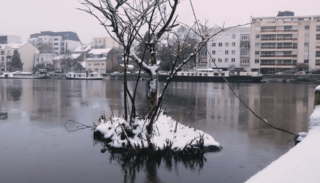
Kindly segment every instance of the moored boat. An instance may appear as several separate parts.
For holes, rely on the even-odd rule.
[[[66,74],[66,79],[79,80],[102,80],[103,78],[100,73],[96,72],[93,72],[79,73],[70,72]]]
[[[174,76],[172,81],[183,82],[224,82],[223,76],[228,82],[259,82],[262,80],[263,76],[257,72],[249,72],[238,70],[225,71],[221,70],[214,69],[208,68],[210,69],[195,69],[187,71],[180,71]],[[158,80],[161,81],[166,81],[169,76],[169,72],[160,72],[158,76]]]
[[[35,74],[31,72],[23,72],[17,71],[16,72],[12,72],[2,73],[4,74],[0,75],[0,79],[42,79],[46,77],[46,75],[45,74],[41,74],[37,73]]]

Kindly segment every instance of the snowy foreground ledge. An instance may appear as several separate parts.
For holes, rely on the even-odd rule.
[[[174,132],[176,125],[176,121],[170,117],[166,116],[161,112],[157,120],[154,124],[154,131],[153,136],[149,139],[153,145],[155,150],[162,150],[166,148],[170,147],[172,151],[181,151],[187,148],[199,148],[199,144],[204,148],[206,152],[214,151],[218,151],[222,149],[219,143],[215,141],[213,137],[207,134],[200,130],[177,123],[177,132]],[[148,143],[146,139],[146,121],[140,118],[136,118],[133,123],[132,128],[123,118],[113,117],[108,120],[100,119],[100,124],[96,127],[94,132],[95,138],[100,136],[105,143],[109,149],[128,149],[128,140],[132,147],[144,148],[148,148]],[[124,137],[127,136],[128,138]]]
[[[318,104],[315,108],[310,118],[310,128],[307,136],[303,140],[288,152],[272,163],[267,167],[263,170],[259,172],[248,180],[247,179],[247,183],[302,183],[300,182],[309,183],[320,183],[320,118],[320,107]]]

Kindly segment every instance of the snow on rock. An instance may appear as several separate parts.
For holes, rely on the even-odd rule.
[[[315,107],[315,108],[313,112],[310,117],[310,121],[309,126],[311,128],[316,126],[320,126],[320,105],[316,106]],[[317,89],[319,87],[318,85]]]
[[[247,179],[247,183],[287,183],[287,182],[294,183],[299,183],[303,182],[308,183],[320,183],[320,173],[319,169],[320,161],[319,154],[320,156],[320,106],[316,106],[313,112],[310,117],[310,126],[308,134],[304,133],[299,133],[303,141],[298,144],[288,152],[272,163],[263,170],[259,172],[248,180]]]
[[[315,88],[315,92],[316,91],[320,90],[320,85],[319,85]]]
[[[205,147],[212,146],[221,147],[219,143],[215,141],[213,137],[207,134],[200,130],[190,127],[178,123],[177,128],[177,133],[174,132],[176,124],[176,121],[169,117],[161,113],[156,123],[154,123],[154,134],[151,138],[152,143],[158,148],[162,149],[166,145],[166,141],[169,140],[173,143],[172,149],[177,150],[181,150],[187,145],[185,144],[195,145],[197,140],[199,140],[201,135],[203,136],[204,142]],[[130,128],[127,122],[122,118],[113,117],[110,121],[101,121],[101,124],[97,126],[95,130],[99,131],[104,134],[104,138],[113,140],[108,144],[112,147],[119,148],[127,146],[127,140],[121,140],[121,135],[119,135],[123,130],[125,128]],[[134,122],[132,131],[134,135],[129,138],[131,144],[142,147],[142,146],[147,147],[148,145],[146,135],[146,125],[144,119],[136,118]],[[130,136],[130,134],[127,135]]]

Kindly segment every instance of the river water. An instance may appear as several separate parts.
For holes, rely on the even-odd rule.
[[[70,133],[64,127],[66,120],[74,120],[90,126],[102,114],[111,115],[111,111],[118,116],[123,115],[123,89],[120,81],[79,81],[50,79],[48,80],[0,80],[0,112],[8,112],[8,118],[0,120],[0,182],[31,182],[66,182],[70,183],[87,182],[213,182],[234,183],[243,182],[275,160],[290,149],[289,141],[291,136],[268,127],[253,116],[239,101],[225,83],[171,83],[166,93],[163,107],[169,115],[183,123],[200,129],[213,136],[224,148],[221,152],[205,154],[206,162],[202,163],[191,161],[155,164],[128,165],[124,167],[122,162],[108,153],[100,153],[101,144],[94,142],[91,129],[86,129]],[[308,131],[308,119],[313,110],[314,90],[317,84],[271,83],[250,84],[238,83],[230,84],[243,100],[257,113],[274,125],[293,132]],[[137,107],[140,115],[146,115],[147,107],[145,97],[147,93],[146,82],[142,81],[139,85],[137,97]],[[134,87],[133,81],[128,87]]]

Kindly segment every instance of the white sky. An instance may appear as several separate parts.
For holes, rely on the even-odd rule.
[[[82,7],[78,0],[0,0],[0,35],[17,35],[22,37],[22,41],[27,41],[30,34],[37,33],[41,31],[72,31],[77,33],[83,43],[90,43],[93,36],[94,37],[108,36],[104,29],[95,18],[88,14],[76,9]],[[197,14],[197,18],[203,21],[208,18],[210,26],[217,25],[222,26],[225,22],[225,26],[229,26],[246,23],[250,23],[250,16],[256,17],[259,16],[276,16],[278,11],[283,11],[287,10],[295,12],[295,16],[314,15],[320,15],[320,0],[267,0],[263,1],[253,0],[225,0],[221,1],[207,0],[193,0],[194,7]],[[194,20],[189,2],[189,0],[182,0],[178,9],[179,21],[191,24]]]

